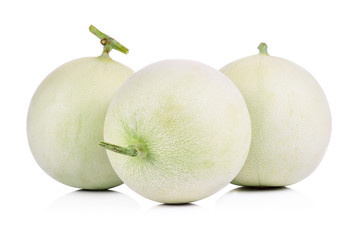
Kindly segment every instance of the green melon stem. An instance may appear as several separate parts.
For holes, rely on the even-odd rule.
[[[137,156],[138,152],[138,150],[133,146],[123,147],[112,144],[105,142],[100,142],[100,144],[98,144],[108,150],[125,155],[135,157],[133,156]]]
[[[101,44],[104,46],[102,56],[108,56],[109,52],[113,49],[117,50],[125,54],[129,53],[129,49],[124,46],[120,43],[111,37],[106,34],[102,32],[92,25],[89,28],[90,32],[97,36],[100,40],[101,38]]]
[[[264,55],[268,56],[269,55],[267,51],[267,47],[268,48],[266,43],[262,42],[258,47],[260,53],[258,54],[263,55]]]

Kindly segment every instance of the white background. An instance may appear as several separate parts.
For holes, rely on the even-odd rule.
[[[135,1],[57,1],[14,1],[0,2],[0,45],[1,115],[0,134],[1,158],[0,239],[248,239],[359,239],[358,227],[359,139],[358,87],[359,83],[359,37],[358,32],[359,16],[356,1],[224,1]],[[27,109],[33,93],[42,80],[53,70],[60,65],[76,58],[100,55],[102,48],[97,38],[87,30],[91,23],[129,48],[130,52],[127,56],[115,51],[111,52],[112,58],[137,70],[153,62],[170,58],[181,58],[197,60],[218,69],[233,60],[257,53],[257,46],[262,41],[267,42],[269,54],[286,58],[302,66],[314,75],[326,94],[332,111],[333,125],[332,137],[326,154],[321,164],[313,174],[301,182],[280,190],[253,191],[230,185],[214,195],[190,205],[176,206],[163,205],[144,199],[123,185],[106,192],[84,192],[64,185],[54,180],[43,172],[32,157],[26,138],[26,121]]]

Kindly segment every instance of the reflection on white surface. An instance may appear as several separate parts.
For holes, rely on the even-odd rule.
[[[292,189],[287,187],[275,188],[268,188],[262,189],[256,188],[242,187],[238,187],[226,193],[216,201],[216,208],[225,209],[240,209],[244,211],[258,211],[256,210],[265,211],[295,211],[299,209],[306,209],[311,208],[313,204],[311,200],[307,196]]]
[[[179,205],[171,204],[160,204],[153,207],[148,210],[148,213],[154,213],[167,214],[171,215],[186,214],[191,213],[191,214],[200,212],[202,209],[201,207],[196,204],[190,203],[186,204],[177,204]]]
[[[113,214],[120,213],[133,212],[139,210],[139,206],[136,201],[127,195],[123,193],[118,192],[109,190],[103,191],[96,191],[78,190],[67,194],[57,199],[48,206],[48,211],[52,212],[61,213],[84,214],[98,213],[105,214],[103,213]]]

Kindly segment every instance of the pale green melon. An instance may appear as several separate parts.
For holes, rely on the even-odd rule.
[[[234,61],[220,70],[233,81],[242,93],[247,104],[252,123],[252,140],[250,152],[247,161],[242,169],[232,182],[237,185],[263,187],[276,186],[284,186],[296,183],[311,174],[319,164],[327,148],[331,133],[331,116],[327,100],[320,86],[310,73],[290,61],[278,57],[268,56],[265,43],[260,45],[261,54]]]
[[[99,190],[113,187],[122,183],[112,168],[107,157],[105,150],[97,145],[103,138],[103,129],[106,112],[113,95],[123,82],[134,72],[120,63],[114,61],[105,54],[99,57],[91,57],[78,59],[67,63],[58,68],[45,78],[34,94],[28,111],[27,126],[28,141],[32,152],[37,162],[43,170],[55,179],[65,184],[78,188]]]
[[[126,185],[141,195],[152,200],[165,203],[185,203],[195,201],[206,197],[216,192],[228,184],[236,175],[243,165],[249,150],[251,134],[250,119],[248,111],[242,96],[238,90],[228,78],[220,72],[206,65],[197,62],[185,60],[167,60],[150,65],[135,73],[124,83],[116,94],[109,107],[105,122],[104,141],[117,146],[113,146],[103,143],[101,144],[108,148],[125,154],[108,151],[108,155],[112,165],[116,172]]]

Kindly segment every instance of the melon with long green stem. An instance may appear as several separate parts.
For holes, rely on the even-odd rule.
[[[174,204],[192,202],[209,196],[227,185],[235,176],[243,165],[249,150],[251,134],[250,119],[246,105],[241,94],[231,81],[222,73],[206,65],[194,61],[184,60],[166,60],[149,65],[132,75],[119,89],[109,107],[105,122],[104,135],[104,141],[100,144],[107,149],[109,158],[114,169],[125,184],[142,196],[158,202]]]
[[[114,94],[121,85],[133,72],[130,68],[111,59],[109,53],[113,48],[127,54],[128,49],[114,39],[98,30],[95,26],[90,26],[90,31],[101,39],[101,43],[104,47],[102,54],[98,57],[87,57],[74,60],[61,66],[48,75],[38,88],[33,96],[29,107],[27,121],[27,130],[28,140],[32,153],[40,167],[53,178],[67,185],[82,189],[99,190],[111,188],[122,183],[111,166],[104,149],[98,146],[98,142],[103,139],[103,131],[105,116],[110,102]]]

